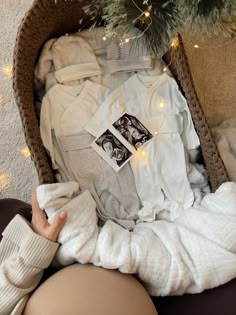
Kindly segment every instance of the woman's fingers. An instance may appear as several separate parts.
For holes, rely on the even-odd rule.
[[[63,227],[66,221],[67,215],[66,211],[64,210],[58,213],[51,224],[49,230],[50,228],[50,236],[49,236],[52,241],[56,241],[58,236],[58,235]]]
[[[50,240],[55,242],[57,239],[58,235],[60,232],[66,221],[67,215],[66,211],[60,211],[55,217],[52,223],[50,225],[47,220],[46,215],[42,209],[40,209],[37,199],[37,195],[36,188],[35,188],[32,193],[32,222],[31,220],[33,230],[38,234],[45,237]]]
[[[48,222],[47,221],[46,216],[42,209],[40,209],[37,199],[37,195],[36,188],[35,188],[32,193],[32,214],[33,218],[37,218],[38,221],[42,221],[42,223]]]

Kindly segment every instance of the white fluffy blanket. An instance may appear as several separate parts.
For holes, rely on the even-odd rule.
[[[220,154],[228,172],[229,176],[232,181],[236,182],[236,117],[225,121],[220,125],[218,127],[212,128],[213,134],[219,150]]]
[[[81,263],[90,263],[110,269],[118,269],[124,273],[137,274],[148,290],[151,295],[179,295],[185,293],[197,293],[209,288],[218,286],[236,277],[236,183],[229,182],[221,185],[216,192],[205,196],[199,205],[187,209],[175,222],[160,220],[149,223],[138,223],[132,232],[128,231],[112,221],[107,221],[101,229],[97,227],[96,205],[87,190],[78,196],[78,184],[74,182],[67,183],[42,185],[37,188],[37,197],[41,208],[45,209],[51,222],[58,211],[64,208],[68,213],[68,219],[57,240],[62,244],[56,255],[57,262],[63,265],[67,265],[77,261]]]

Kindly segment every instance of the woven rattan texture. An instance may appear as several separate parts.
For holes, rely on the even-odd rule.
[[[229,180],[227,172],[223,162],[220,156],[209,127],[208,125],[198,98],[196,92],[191,74],[189,68],[188,61],[185,53],[184,48],[182,41],[181,36],[179,36],[179,47],[172,49],[166,54],[164,58],[167,64],[170,64],[170,69],[172,73],[177,81],[184,95],[187,100],[188,104],[192,117],[195,127],[197,133],[199,137],[201,145],[202,153],[211,185],[212,191],[214,191],[224,182]]]
[[[57,0],[57,4],[52,0],[36,0],[25,16],[19,28],[16,40],[14,55],[13,87],[16,101],[20,114],[24,130],[26,141],[31,153],[31,157],[37,170],[40,184],[56,182],[53,172],[50,161],[45,151],[40,137],[39,126],[35,113],[33,89],[33,79],[34,67],[43,45],[49,38],[56,37],[66,33],[77,32],[80,26],[79,22],[83,15],[81,8],[82,4],[86,2],[81,0]],[[226,170],[218,152],[195,91],[187,60],[181,39],[180,37],[180,46],[176,49],[172,49],[164,58],[167,63],[171,62],[171,71],[179,84],[188,102],[196,130],[200,138],[203,156],[207,169],[212,190],[213,191],[223,182],[228,181],[228,176]]]

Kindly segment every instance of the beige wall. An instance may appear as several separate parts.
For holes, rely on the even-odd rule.
[[[232,116],[236,117],[236,38],[232,43],[225,44],[231,40],[224,37],[215,36],[210,38],[196,33],[184,33],[182,36],[190,67],[197,93],[203,108],[208,122],[211,127],[216,126],[224,120],[232,117]],[[192,47],[196,44],[200,45],[198,49]]]

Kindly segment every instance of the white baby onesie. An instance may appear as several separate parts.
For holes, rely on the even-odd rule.
[[[148,76],[136,74],[126,81],[122,86],[111,93],[107,99],[103,102],[94,116],[91,120],[85,127],[88,132],[95,136],[99,136],[115,122],[120,117],[122,113],[127,112],[136,117],[147,127],[154,137],[142,150],[138,150],[131,159],[130,162],[135,178],[136,187],[140,198],[144,207],[139,214],[142,219],[143,212],[148,213],[152,212],[154,216],[164,210],[170,211],[170,219],[175,220],[181,212],[189,207],[193,204],[194,198],[187,176],[184,148],[189,149],[193,149],[200,145],[199,140],[194,128],[190,113],[185,99],[180,92],[174,79],[165,73],[159,76]]]
[[[100,103],[107,97],[110,92],[109,89],[88,80],[86,80],[83,84],[76,86],[66,86],[58,84],[51,88],[43,98],[40,117],[40,131],[42,140],[44,145],[51,157],[53,168],[58,170],[61,175],[63,181],[71,179],[65,167],[58,145],[59,136],[76,135],[83,130],[84,126],[96,111]]]

